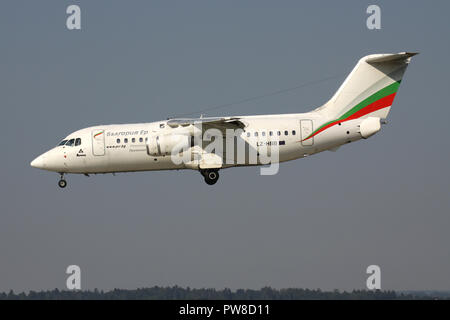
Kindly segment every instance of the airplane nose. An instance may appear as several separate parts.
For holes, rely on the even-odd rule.
[[[40,169],[44,169],[45,165],[45,156],[43,155],[41,155],[39,156],[33,160],[30,164],[32,167]]]

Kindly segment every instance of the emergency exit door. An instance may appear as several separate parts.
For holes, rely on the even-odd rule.
[[[300,124],[301,142],[303,146],[312,146],[314,142],[314,137],[308,138],[313,131],[313,124],[312,120],[302,120],[301,119]]]
[[[104,156],[105,154],[105,134],[104,130],[93,130],[92,133],[92,145],[93,155],[96,156]]]

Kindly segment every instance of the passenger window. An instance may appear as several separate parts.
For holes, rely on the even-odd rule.
[[[277,131],[277,135],[280,136],[281,134],[281,132],[279,131]]]
[[[273,136],[273,132],[271,131],[269,131],[269,136]]]
[[[296,133],[296,131],[294,130],[292,130],[292,135],[295,135]]]
[[[115,141],[119,144],[121,140],[119,139],[118,139]]]
[[[254,135],[256,137],[258,137],[258,132],[255,132]]]
[[[288,135],[288,131],[286,130],[285,132],[284,130],[284,134],[287,136]]]
[[[262,133],[262,136],[265,136],[266,132],[264,130]]]
[[[126,137],[124,140],[124,143],[128,143],[128,139]]]
[[[81,145],[81,138],[76,138],[75,142],[75,146],[77,146]]]
[[[59,145],[60,146],[62,146],[66,144],[67,142],[67,140],[64,140],[60,142]]]
[[[251,133],[249,132],[247,132],[247,137],[250,137]]]
[[[146,137],[145,140],[146,143],[148,141],[148,137]]]
[[[141,142],[143,142],[143,138],[141,136],[139,139],[139,142],[143,143]]]
[[[132,138],[132,143],[135,143],[135,138]]]
[[[71,139],[67,142],[66,146],[73,146],[73,145],[75,141],[75,139]]]

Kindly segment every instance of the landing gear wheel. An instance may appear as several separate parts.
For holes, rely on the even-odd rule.
[[[58,181],[58,185],[60,188],[64,188],[68,185],[67,184],[66,180],[62,179]]]
[[[219,175],[218,170],[208,170],[204,172],[202,172],[202,174],[204,177],[205,181],[208,185],[212,185],[216,183],[218,181],[219,177]]]

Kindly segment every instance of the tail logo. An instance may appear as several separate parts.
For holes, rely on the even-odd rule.
[[[378,110],[389,107],[391,106],[393,102],[401,81],[397,81],[389,85],[370,96],[346,112],[338,118],[334,120],[328,122],[322,125],[307,137],[300,141],[304,141],[309,139],[329,128],[339,123],[359,118]]]

